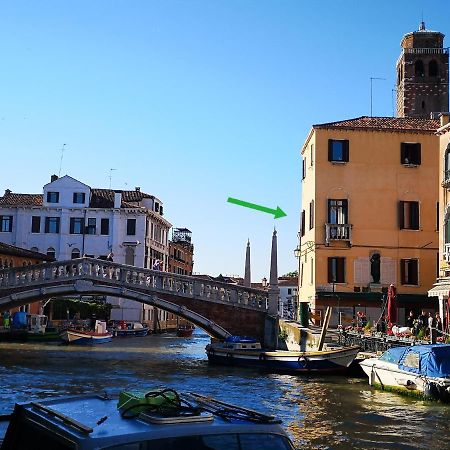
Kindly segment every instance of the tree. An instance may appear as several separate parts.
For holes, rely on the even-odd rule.
[[[284,277],[298,277],[298,270],[294,270],[296,271],[289,272],[281,276]]]

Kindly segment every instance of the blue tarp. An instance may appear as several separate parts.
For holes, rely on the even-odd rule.
[[[27,328],[27,313],[25,312],[18,312],[14,313],[13,318],[12,327],[18,329]]]
[[[422,345],[392,348],[385,352],[380,359],[389,362],[396,364],[402,370],[430,377],[450,377],[450,344],[431,344],[429,345]]]

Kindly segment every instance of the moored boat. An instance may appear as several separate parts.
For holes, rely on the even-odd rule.
[[[149,327],[139,322],[130,322],[120,321],[116,326],[111,329],[113,336],[120,337],[142,337],[147,335],[149,331]]]
[[[200,449],[221,450],[226,447],[244,450],[261,449],[282,450],[294,450],[292,443],[276,418],[256,411],[227,403],[195,393],[178,393],[170,388],[158,391],[141,393],[127,392],[120,394],[119,399],[103,395],[91,395],[43,400],[15,405],[1,449],[6,450],[41,449],[76,449],[81,450],[104,449],[148,449],[159,450]]]
[[[231,336],[222,342],[209,344],[206,348],[207,355],[210,362],[228,365],[238,365],[259,367],[265,369],[273,371],[295,373],[333,373],[345,371],[353,361],[359,351],[359,346],[349,347],[334,347],[329,349],[312,351],[269,351],[261,348],[261,344],[252,338],[248,337]]]
[[[379,358],[371,358],[361,361],[360,365],[368,377],[370,386],[423,398],[428,398],[450,402],[450,344],[431,344],[402,347],[395,347],[388,350]]]
[[[60,332],[60,338],[68,344],[87,345],[94,345],[106,343],[112,340],[112,333],[108,332],[106,328],[106,322],[100,321],[98,320],[95,322],[95,326],[94,330],[86,330],[69,328]]]
[[[194,325],[190,324],[182,324],[177,326],[177,336],[180,337],[188,337],[192,336],[193,332],[195,328]]]

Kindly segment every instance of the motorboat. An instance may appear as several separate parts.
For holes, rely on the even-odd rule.
[[[85,345],[94,345],[106,343],[112,340],[113,335],[107,330],[105,321],[96,320],[94,330],[90,330],[73,328],[68,328],[60,332],[60,337],[64,342],[68,344]]]
[[[360,365],[369,379],[369,384],[377,388],[425,398],[435,399],[450,402],[450,344],[429,344],[412,346],[396,347],[392,348],[383,353],[379,358],[371,358],[361,361]]]
[[[16,405],[12,414],[5,419],[10,421],[0,450],[47,449],[109,450],[142,449],[163,450],[199,450],[203,449],[218,450],[225,448],[238,448],[242,450],[262,449],[281,450],[294,450],[292,443],[280,423],[275,417],[195,393],[178,393],[171,389],[162,389],[157,391],[147,392],[124,392],[117,398],[106,395],[89,395],[33,401]]]
[[[111,330],[111,331],[115,337],[142,337],[147,335],[149,331],[149,327],[139,322],[131,322],[119,321]]]
[[[209,362],[228,365],[238,365],[259,367],[273,371],[296,373],[332,373],[345,371],[350,365],[356,357],[359,351],[359,346],[345,347],[332,347],[321,350],[301,351],[285,351],[281,350],[269,351],[262,348],[261,343],[251,337],[241,336],[230,336],[223,341],[209,344],[205,347]]]
[[[179,324],[177,328],[177,336],[180,337],[191,337],[195,328],[194,325],[190,324]]]

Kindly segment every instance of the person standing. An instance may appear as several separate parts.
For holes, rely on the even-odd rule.
[[[438,335],[441,336],[443,333],[443,323],[438,312],[435,315],[435,327]]]
[[[436,342],[436,334],[437,336],[435,325],[435,320],[431,312],[429,312],[428,317],[428,325],[430,341],[433,344],[437,343]]]
[[[414,326],[414,319],[415,321],[414,312],[410,310],[409,315],[406,320],[406,326],[410,328],[412,330]]]

